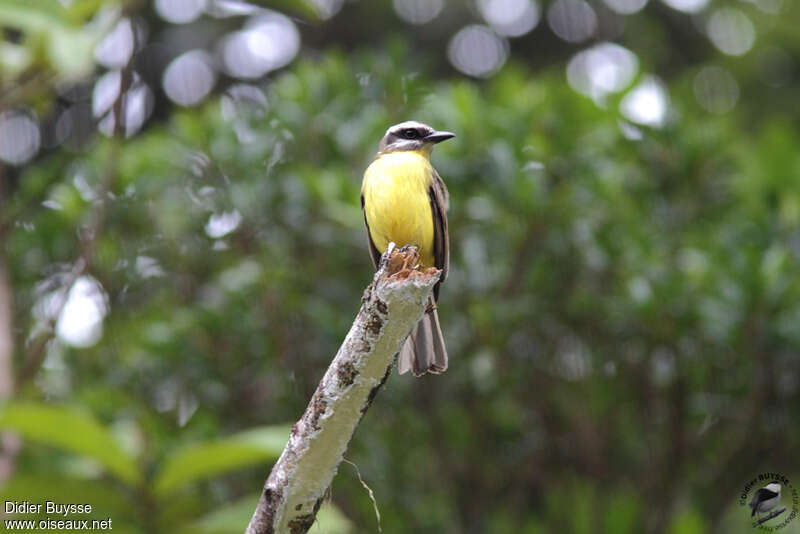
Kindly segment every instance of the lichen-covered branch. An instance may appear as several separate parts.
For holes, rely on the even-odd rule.
[[[315,521],[316,514],[360,420],[391,373],[397,354],[405,339],[424,312],[428,297],[440,274],[435,268],[422,271],[415,269],[418,257],[416,247],[396,251],[390,246],[373,281],[364,293],[361,308],[347,336],[312,397],[302,418],[293,426],[289,440],[282,454],[269,475],[256,510],[245,534],[305,533]]]

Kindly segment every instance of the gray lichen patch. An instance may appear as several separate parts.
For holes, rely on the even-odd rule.
[[[323,499],[321,497],[315,501],[312,511],[308,513],[296,516],[296,517],[288,522],[288,526],[290,534],[302,534],[308,531],[316,520],[316,515],[321,506]],[[298,511],[302,509],[302,504],[298,504],[294,509]]]
[[[328,401],[322,397],[321,392],[318,390],[312,398],[312,410],[309,417],[309,421],[314,431],[319,429],[319,419],[324,416],[328,406]]]
[[[358,375],[358,371],[352,361],[345,361],[337,370],[337,376],[339,383],[340,387],[345,388],[349,386],[353,383],[355,379]]]
[[[372,348],[370,342],[363,336],[352,340],[350,347],[353,353],[366,353],[370,352]]]
[[[302,534],[307,532],[313,524],[315,520],[315,513],[309,513],[296,517],[288,522],[289,530],[290,534]]]
[[[368,317],[365,324],[365,329],[373,335],[377,337],[380,333],[384,323],[384,321],[380,314],[372,312]]]

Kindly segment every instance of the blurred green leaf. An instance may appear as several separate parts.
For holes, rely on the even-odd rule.
[[[294,14],[305,18],[312,21],[318,21],[320,18],[320,13],[314,3],[306,0],[254,0],[254,3],[262,5],[266,7],[280,11]]]
[[[31,61],[31,53],[27,47],[2,41],[0,41],[0,72],[2,76],[8,78],[17,75],[27,68]]]
[[[197,533],[202,534],[240,534],[247,526],[259,501],[259,496],[245,498],[220,508],[205,516],[179,532],[181,534]],[[335,506],[328,501],[321,506],[314,524],[308,532],[316,534],[347,534],[353,531],[352,522]]]
[[[37,28],[44,28],[47,23],[68,24],[70,21],[67,10],[57,1],[39,0],[25,1],[27,0],[4,0],[0,5],[0,19],[6,25],[21,27],[26,29]]]
[[[98,10],[112,8],[120,6],[124,3],[124,0],[73,0],[66,8],[68,15],[73,22],[85,21],[96,14]]]
[[[30,27],[29,24],[39,25],[45,19],[52,23],[56,23],[76,27],[81,25],[101,8],[107,8],[120,5],[123,0],[73,0],[69,2],[62,2],[50,0],[3,0],[0,4],[0,15],[4,15],[3,21],[12,25],[21,24],[25,27]]]
[[[640,518],[640,500],[633,494],[621,490],[609,496],[609,501],[606,508],[607,512],[604,523],[604,532],[612,532],[616,534],[623,534],[636,532],[637,525]]]
[[[260,496],[255,496],[242,499],[226,506],[221,507],[205,516],[179,532],[182,534],[196,533],[201,534],[227,534],[240,533],[245,530],[252,516],[258,502]]]
[[[686,509],[677,514],[672,521],[667,531],[667,534],[702,534],[709,531],[708,526],[702,516],[696,510],[690,509]]]
[[[69,408],[33,402],[11,402],[0,409],[0,428],[15,430],[25,438],[91,458],[97,461],[110,472],[129,484],[138,484],[141,480],[141,475],[134,460],[128,456],[116,442],[110,433],[90,415]]]
[[[309,532],[313,534],[347,534],[353,531],[353,524],[338,507],[329,502],[324,502],[317,514],[317,517]]]
[[[276,459],[280,456],[287,442],[290,429],[289,425],[278,425],[249,430],[218,441],[192,444],[179,449],[170,456],[156,478],[154,487],[157,494],[162,496],[187,483]]]
[[[5,27],[13,28],[22,32],[23,39],[19,45],[24,48],[24,52],[11,49],[0,49],[3,55],[0,64],[7,63],[18,67],[23,66],[27,67],[31,60],[42,62],[46,68],[56,72],[61,79],[73,79],[89,74],[95,65],[92,52],[94,47],[109,30],[116,20],[115,16],[106,16],[90,24],[82,25],[83,18],[91,12],[88,7],[96,7],[97,1],[77,2],[67,10],[57,2],[42,0],[31,2],[23,2],[19,0],[6,0],[0,4],[0,19]],[[25,59],[26,63],[20,64],[21,59]]]
[[[102,36],[101,32],[86,30],[75,30],[67,28],[53,27],[46,31],[47,52],[49,61],[54,70],[60,74],[62,78],[73,79],[89,74],[95,66],[91,51]]]

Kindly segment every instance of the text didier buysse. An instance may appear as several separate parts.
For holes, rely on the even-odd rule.
[[[60,515],[66,517],[69,515],[88,514],[92,512],[92,506],[88,504],[62,504],[51,501],[46,501],[43,503],[32,503],[28,501],[5,501],[5,513],[10,514],[39,514],[43,512],[49,515]]]

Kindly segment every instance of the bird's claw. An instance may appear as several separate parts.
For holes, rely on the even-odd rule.
[[[379,269],[385,269],[387,276],[393,276],[399,273],[407,273],[406,275],[418,268],[419,254],[417,245],[406,245],[398,249],[394,243],[390,243],[386,251],[381,257],[379,264]]]

